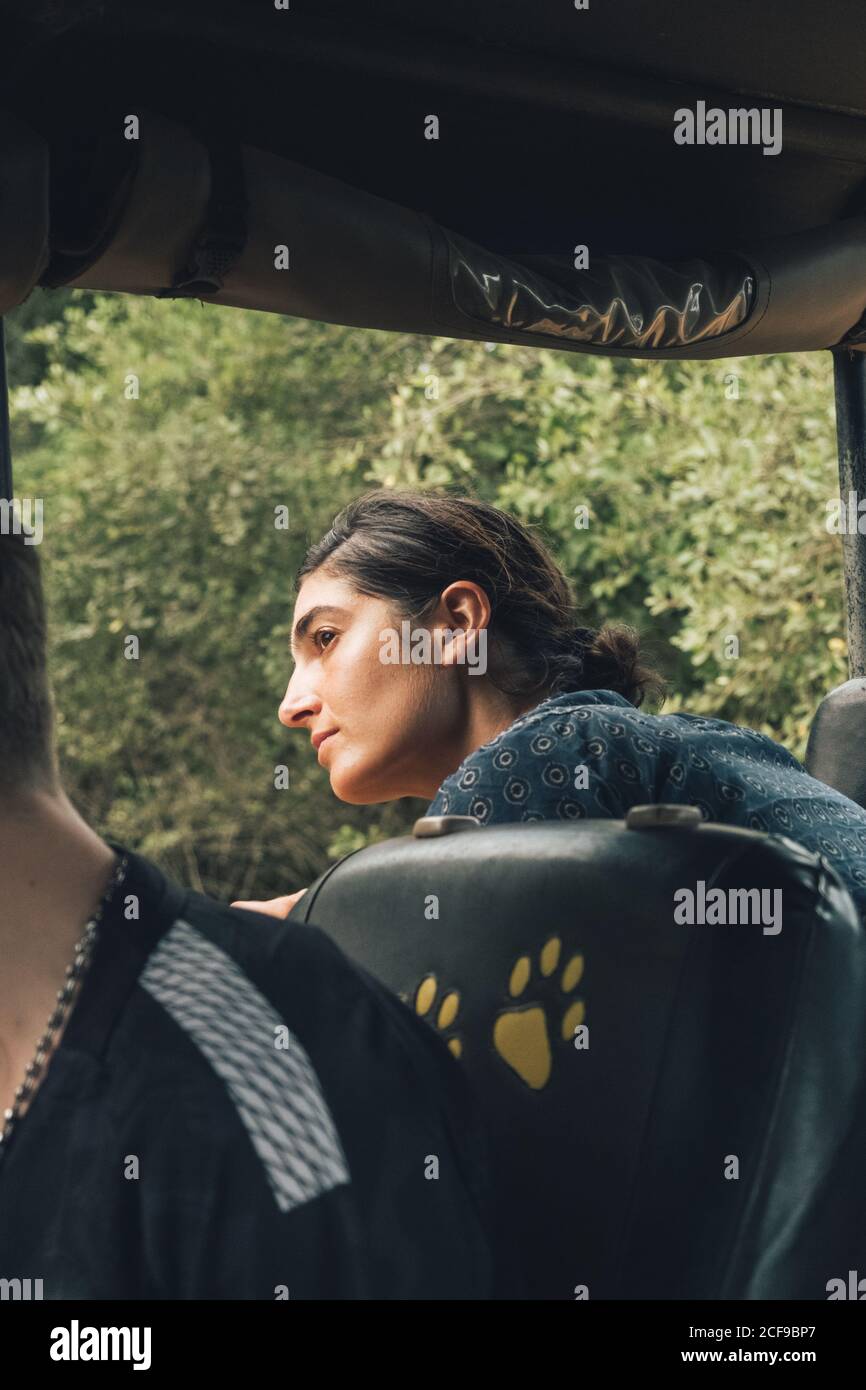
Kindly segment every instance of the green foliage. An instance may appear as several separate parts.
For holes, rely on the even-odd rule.
[[[474,493],[537,525],[574,581],[586,622],[622,619],[639,626],[672,685],[666,708],[707,712],[769,732],[802,757],[809,720],[821,695],[846,677],[840,541],[826,532],[826,503],[836,492],[831,366],[828,354],[695,364],[652,364],[350,329],[182,302],[75,294],[31,299],[9,321],[17,493],[45,499],[46,566],[62,756],[70,793],[99,829],[154,856],[180,879],[222,897],[268,896],[304,886],[334,856],[405,829],[424,803],[352,808],[337,802],[306,741],[280,728],[275,713],[290,671],[287,646],[296,572],[307,544],[325,532],[339,507],[370,485],[447,485]],[[274,790],[274,768],[288,766],[290,790]],[[124,659],[124,638],[140,638],[140,660]],[[273,525],[277,506],[289,508],[288,532]],[[139,399],[127,399],[129,374],[139,377]],[[725,638],[738,638],[740,657],[728,659]],[[574,525],[581,505],[589,509],[586,530]]]

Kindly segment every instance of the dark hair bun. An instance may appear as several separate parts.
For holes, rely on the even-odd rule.
[[[649,695],[658,701],[664,698],[666,683],[657,672],[644,665],[639,635],[635,629],[625,624],[606,623],[598,630],[578,628],[572,632],[572,660],[562,664],[553,694],[575,690],[606,689],[619,693],[638,708]]]

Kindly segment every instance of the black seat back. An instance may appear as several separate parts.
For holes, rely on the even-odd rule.
[[[453,834],[448,823],[418,821],[415,836],[369,847],[342,860],[314,884],[291,914],[317,925],[431,1023],[466,1068],[489,1126],[501,1229],[520,1259],[532,1297],[823,1298],[828,1278],[846,1274],[852,1254],[852,1190],[861,1188],[866,1139],[851,1135],[852,1115],[862,1115],[866,1051],[866,958],[864,931],[846,889],[822,861],[788,840],[721,826],[681,823],[695,809],[654,807],[634,808],[628,822],[506,825]],[[675,892],[720,889],[740,925],[675,921]],[[766,889],[764,925],[742,921],[746,901],[727,891]],[[774,931],[769,909],[781,900],[781,930]]]
[[[811,727],[806,756],[806,768],[811,775],[845,795],[862,807],[866,807],[866,679],[854,678],[837,687],[826,696],[819,707]]]

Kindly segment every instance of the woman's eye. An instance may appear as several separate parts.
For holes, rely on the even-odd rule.
[[[330,636],[332,637],[336,635],[332,629],[319,629],[314,636],[314,643],[321,650],[326,650],[331,644],[329,643],[323,647],[320,640],[324,636]]]

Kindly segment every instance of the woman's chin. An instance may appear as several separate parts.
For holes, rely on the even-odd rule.
[[[356,805],[365,805],[374,803],[383,799],[383,798],[368,794],[361,791],[336,791],[335,789],[334,793],[337,798],[345,804]]]
[[[347,804],[366,804],[370,798],[366,795],[364,781],[356,776],[341,774],[337,768],[331,768],[330,773],[330,781],[331,789],[336,798]]]
[[[338,770],[333,769],[330,776],[331,790],[338,799],[346,804],[363,805],[379,803],[395,799],[395,795],[387,792],[375,779],[349,775],[341,776]]]

